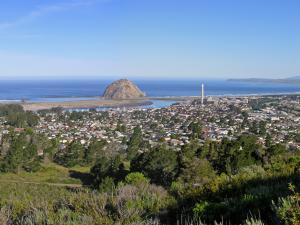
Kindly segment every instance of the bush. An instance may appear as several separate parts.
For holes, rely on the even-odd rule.
[[[35,172],[39,171],[42,167],[40,163],[39,159],[34,159],[34,160],[23,165],[23,169],[27,172]]]
[[[169,195],[167,191],[161,187],[154,185],[146,183],[139,183],[139,185],[131,185],[127,184],[123,185],[122,182],[118,187],[115,192],[115,197],[113,200],[112,205],[114,210],[117,214],[117,217],[120,218],[120,224],[134,224],[133,221],[139,221],[141,225],[144,217],[145,218],[155,215],[159,215],[160,211],[172,205],[174,201]]]
[[[127,184],[131,184],[135,185],[143,183],[149,183],[149,181],[142,173],[138,172],[132,172],[134,173],[130,173],[125,177],[125,181]]]
[[[247,219],[245,222],[245,225],[264,225],[264,223],[260,220],[255,219],[253,218],[249,218],[251,219]]]
[[[293,194],[287,197],[283,198],[279,198],[279,200],[277,204],[275,204],[274,200],[272,203],[274,211],[275,211],[278,218],[284,224],[289,225],[287,224],[295,225],[299,225],[300,223],[300,194],[295,192],[295,186],[290,184],[289,187]]]

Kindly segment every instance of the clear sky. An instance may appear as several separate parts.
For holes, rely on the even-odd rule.
[[[25,0],[1,0],[0,7],[0,78],[35,78],[76,77],[80,78],[89,77],[112,77],[167,78],[171,77],[182,78],[231,78],[256,77],[271,78],[286,77],[300,75],[300,0],[294,0]]]

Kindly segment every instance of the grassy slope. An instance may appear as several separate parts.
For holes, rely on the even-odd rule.
[[[90,167],[82,167],[66,168],[53,163],[49,163],[47,164],[43,164],[41,170],[37,172],[33,173],[29,173],[23,171],[17,174],[13,173],[0,173],[0,183],[8,182],[33,183],[42,183],[40,184],[47,183],[61,185],[68,184],[81,185],[82,183],[81,179],[79,179],[89,172]]]

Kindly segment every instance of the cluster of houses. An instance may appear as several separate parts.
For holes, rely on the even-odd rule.
[[[46,135],[49,139],[58,138],[62,144],[67,144],[75,140],[79,141],[84,145],[89,145],[90,141],[94,139],[105,140],[109,143],[123,143],[129,139],[135,127],[140,127],[142,131],[144,140],[148,141],[152,146],[163,142],[179,150],[181,146],[191,141],[192,136],[191,123],[198,123],[203,128],[198,141],[202,142],[208,139],[219,141],[225,137],[230,139],[235,138],[243,133],[249,133],[253,132],[251,127],[254,123],[258,124],[262,121],[264,125],[265,133],[256,133],[263,144],[267,132],[269,133],[273,140],[279,143],[283,143],[292,148],[300,148],[299,144],[293,137],[300,132],[300,98],[293,98],[290,96],[275,96],[271,97],[249,96],[247,97],[211,97],[207,98],[203,106],[199,100],[192,100],[186,101],[164,108],[150,108],[144,109],[140,108],[114,109],[100,112],[94,111],[86,112],[82,112],[82,118],[76,120],[72,120],[69,111],[59,115],[56,113],[51,113],[41,116],[39,125],[36,128],[37,131]],[[258,110],[253,106],[253,102],[264,102]]]

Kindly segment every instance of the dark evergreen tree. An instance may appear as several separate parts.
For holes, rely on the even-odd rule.
[[[135,127],[132,135],[128,143],[128,147],[127,154],[128,159],[130,160],[136,156],[138,152],[139,149],[141,148],[143,140],[142,133],[140,127]]]
[[[168,149],[164,146],[160,146],[147,152],[142,153],[133,159],[131,163],[131,171],[136,172],[142,172],[145,176],[150,178],[152,182],[162,185],[167,186],[171,184],[171,183],[176,177],[178,173],[178,168],[177,153],[172,150]]]

